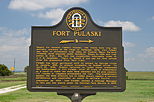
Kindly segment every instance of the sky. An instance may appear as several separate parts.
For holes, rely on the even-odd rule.
[[[106,27],[123,27],[123,35],[124,57],[124,62],[125,68],[129,71],[154,71],[154,8],[153,3],[154,5],[154,0],[0,0],[0,64],[4,64],[8,66],[8,68],[12,67],[15,59],[16,65],[16,70],[21,71],[23,70],[25,66],[29,65],[29,49],[31,38],[31,26],[51,26],[57,24],[61,19],[63,15],[66,10],[72,7],[81,7],[87,10],[90,14],[92,18],[98,25]]]

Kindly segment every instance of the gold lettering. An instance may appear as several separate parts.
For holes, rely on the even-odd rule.
[[[70,31],[52,31],[52,36],[69,36]]]
[[[85,31],[75,31],[74,34],[74,36],[102,36],[102,33],[101,32],[93,31],[83,32]]]
[[[55,47],[37,46],[36,49],[37,50],[36,55],[36,71],[35,75],[36,81],[36,87],[41,87],[41,83],[43,85],[52,85],[50,86],[57,84],[62,87],[93,87],[96,85],[112,85],[113,87],[117,87],[117,74],[118,63],[116,62],[117,58],[117,54],[118,48],[114,47]],[[89,60],[98,60],[96,59],[100,58],[99,60],[112,60],[115,62],[86,62]],[[99,35],[99,33],[93,32],[89,32],[89,34],[97,36]],[[67,33],[61,32],[62,35],[65,35]],[[77,35],[78,37],[78,33],[77,31]],[[55,33],[54,31],[55,35],[57,32]]]
[[[88,32],[82,31],[74,31],[73,34],[75,36],[102,36],[102,32],[92,31],[86,31]],[[70,31],[52,31],[52,36],[69,36],[70,35]]]

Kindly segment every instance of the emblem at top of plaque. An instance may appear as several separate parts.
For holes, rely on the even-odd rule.
[[[71,11],[67,14],[66,18],[66,22],[69,28],[74,31],[78,31],[82,30],[86,27],[87,23],[87,16],[85,12],[81,10],[75,9]]]

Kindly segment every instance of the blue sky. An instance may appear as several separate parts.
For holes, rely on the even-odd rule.
[[[9,68],[13,66],[13,59],[16,58],[16,70],[22,70],[28,63],[29,55],[28,48],[30,44],[31,26],[37,25],[46,26],[54,25],[59,22],[62,16],[66,10],[72,7],[76,6],[84,8],[90,13],[94,21],[98,24],[102,26],[123,26],[123,45],[125,49],[125,67],[130,71],[154,71],[154,13],[154,0],[0,0],[0,58],[0,64],[6,64]]]

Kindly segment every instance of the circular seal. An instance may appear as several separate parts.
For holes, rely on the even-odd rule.
[[[82,30],[86,27],[87,23],[87,16],[85,12],[84,11],[75,9],[75,10],[70,11],[67,15],[66,17],[66,21],[67,25],[70,29],[74,31],[78,31]]]

